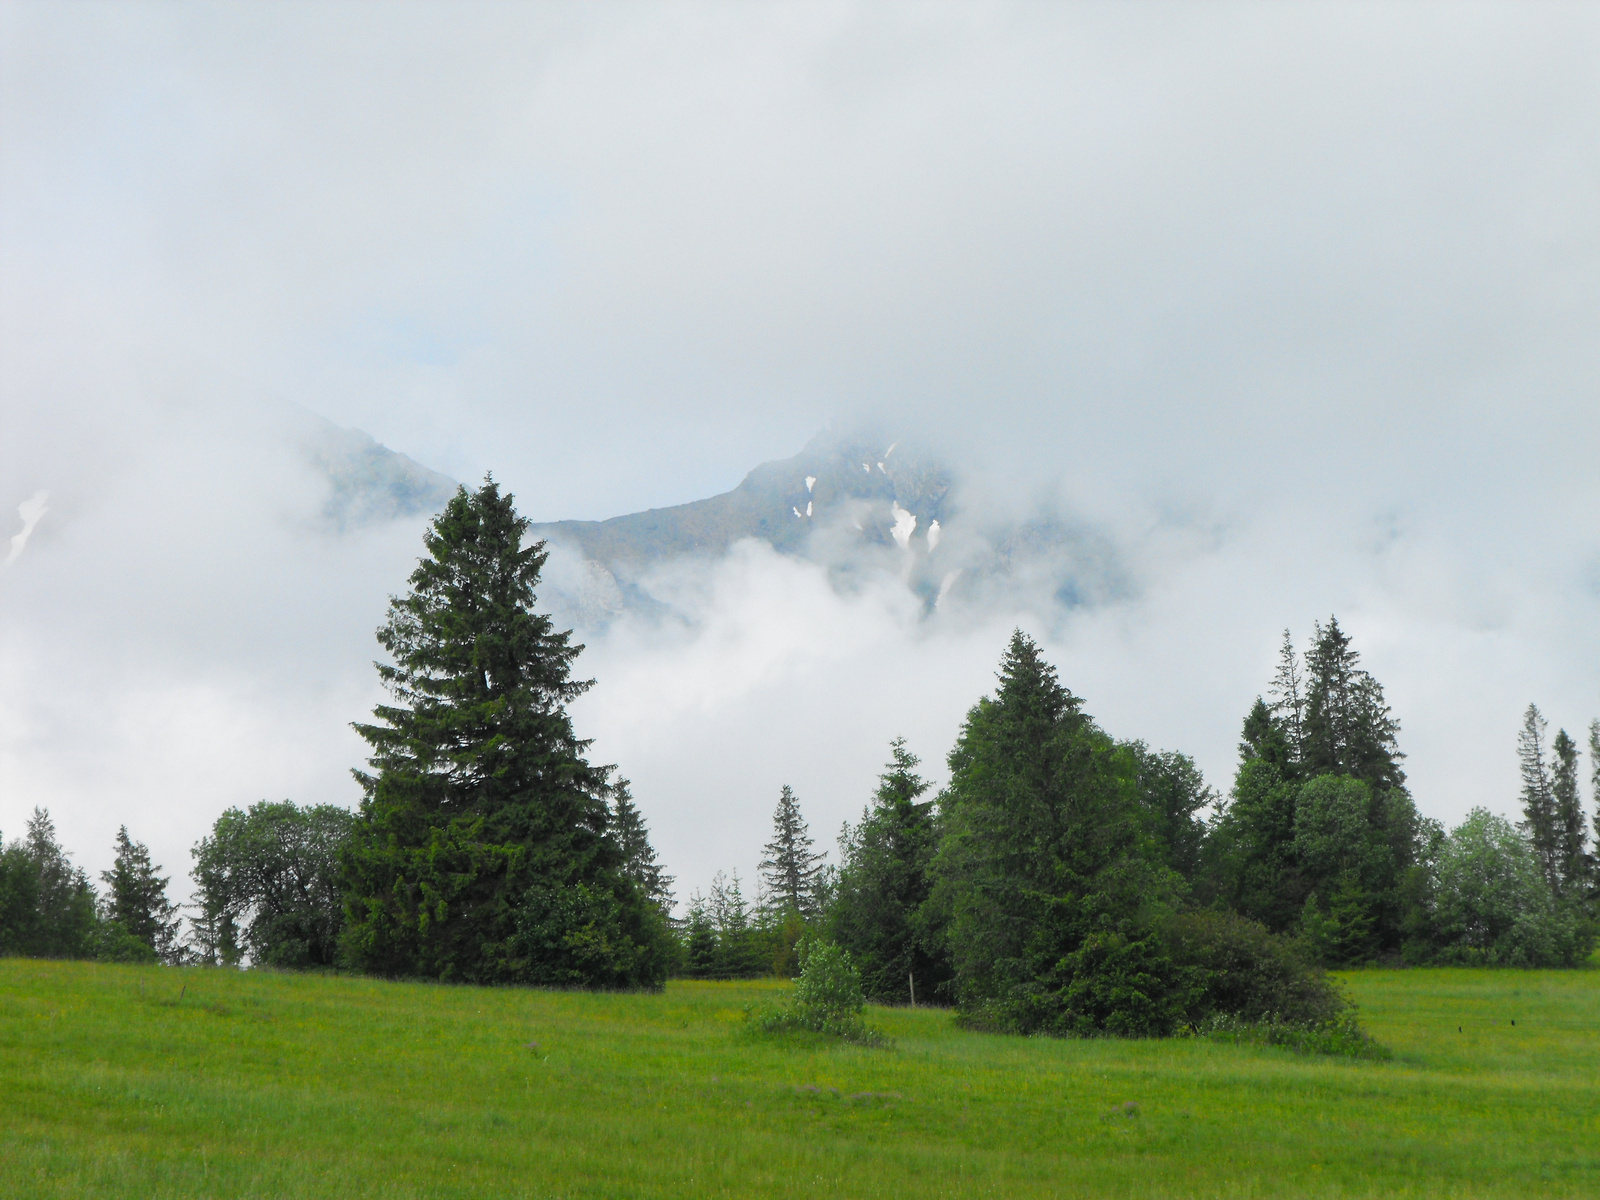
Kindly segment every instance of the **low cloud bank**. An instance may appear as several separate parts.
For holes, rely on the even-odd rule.
[[[225,806],[266,798],[353,803],[362,746],[348,727],[377,701],[372,632],[420,553],[421,518],[394,513],[438,481],[421,470],[379,505],[345,506],[296,446],[283,413],[298,403],[469,484],[491,469],[535,521],[611,516],[713,495],[830,424],[898,429],[961,470],[963,514],[865,554],[777,555],[756,545],[627,580],[553,560],[549,591],[614,609],[605,623],[575,605],[597,686],[577,710],[601,757],[623,767],[685,891],[722,866],[752,870],[780,783],[795,785],[820,841],[865,801],[891,736],[904,733],[936,775],[966,707],[984,691],[1012,624],[1034,633],[1110,732],[1193,753],[1219,788],[1229,781],[1239,718],[1269,676],[1280,632],[1337,612],[1391,696],[1420,807],[1442,818],[1515,804],[1514,728],[1530,699],[1569,729],[1600,712],[1600,208],[1600,17],[1583,6],[1000,5],[952,6],[244,6],[10,5],[0,18],[0,511],[8,540],[45,505],[0,576],[0,830],[13,837],[35,803],[51,807],[65,842],[98,871],[121,821],[182,881],[191,844]],[[984,563],[986,530],[1041,519],[1077,532],[1069,554],[952,580],[940,562]],[[624,582],[656,597],[652,612],[612,602]]]

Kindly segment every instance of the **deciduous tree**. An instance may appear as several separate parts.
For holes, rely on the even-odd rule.
[[[335,966],[343,921],[340,860],[356,818],[349,810],[328,804],[301,808],[288,801],[273,803],[262,801],[245,810],[228,808],[214,824],[212,833],[194,846],[199,915],[195,923],[198,956],[206,962],[233,966],[247,952],[255,964],[295,968]]]

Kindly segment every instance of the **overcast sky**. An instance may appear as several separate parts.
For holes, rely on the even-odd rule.
[[[781,782],[794,784],[820,842],[861,809],[892,736],[904,732],[936,778],[964,711],[986,689],[1010,627],[1028,626],[1110,732],[1193,753],[1219,789],[1230,782],[1240,719],[1269,676],[1280,633],[1337,612],[1395,705],[1419,808],[1443,820],[1516,805],[1515,729],[1530,700],[1573,731],[1600,714],[1600,17],[1594,5],[952,5],[11,4],[0,5],[0,522],[0,833],[16,836],[33,805],[48,805],[77,860],[97,872],[124,821],[187,890],[188,848],[224,807],[266,797],[353,804],[362,745],[347,728],[377,700],[372,632],[419,553],[419,522],[336,536],[317,526],[318,484],[284,433],[295,405],[324,415],[465,481],[492,469],[535,520],[603,517],[726,491],[759,461],[791,455],[819,428],[867,423],[932,444],[964,473],[971,512],[1057,508],[1106,532],[1134,584],[1123,601],[1052,615],[1004,603],[978,620],[933,629],[892,585],[840,596],[817,568],[746,546],[693,583],[697,620],[670,635],[630,621],[591,641],[580,668],[600,681],[575,711],[598,756],[626,772],[683,891],[721,867],[753,870]]]

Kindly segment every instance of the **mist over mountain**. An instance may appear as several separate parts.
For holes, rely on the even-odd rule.
[[[792,784],[819,838],[857,815],[900,734],[934,775],[1016,626],[1033,635],[1108,732],[1193,754],[1216,788],[1233,778],[1241,720],[1271,676],[1281,636],[1337,614],[1393,703],[1419,808],[1452,824],[1474,806],[1516,811],[1515,731],[1530,700],[1571,730],[1600,713],[1600,361],[1593,332],[1600,309],[1600,18],[1583,6],[1250,6],[748,6],[458,6],[333,6],[10,5],[6,10],[0,253],[0,817],[9,839],[41,804],[93,874],[124,823],[178,879],[220,810],[265,799],[353,805],[364,746],[349,726],[383,702],[373,633],[416,565],[425,523],[453,486],[493,474],[552,547],[538,602],[586,643],[575,723],[629,778],[663,857],[686,889],[756,861],[780,784]],[[329,418],[295,423],[279,396]]]
[[[458,486],[455,481],[380,443],[362,430],[341,427],[318,415],[306,412],[297,435],[299,450],[330,489],[320,513],[329,526],[340,531],[384,521],[434,513],[443,507]]]
[[[843,593],[885,581],[912,594],[924,618],[978,613],[997,604],[1046,616],[1103,600],[1128,597],[1133,585],[1109,535],[1044,509],[1025,519],[993,515],[963,503],[961,471],[913,442],[866,432],[843,433],[830,429],[819,432],[794,456],[758,465],[731,491],[687,503],[604,519],[534,522],[529,534],[548,541],[551,555],[540,597],[558,621],[593,635],[621,616],[693,618],[678,586],[684,570],[706,569],[744,539],[762,543],[778,553],[823,566],[833,588]],[[319,512],[328,529],[339,532],[436,513],[456,490],[457,482],[366,435],[308,413],[296,435],[300,452],[329,490]]]
[[[551,542],[552,556],[543,597],[561,617],[582,628],[597,630],[624,612],[663,615],[680,609],[660,575],[668,564],[721,557],[740,540],[755,539],[779,553],[823,565],[834,588],[846,593],[870,581],[893,580],[916,597],[925,617],[981,608],[1003,595],[1041,613],[1126,595],[1131,585],[1108,536],[1046,510],[1026,519],[990,516],[963,503],[961,471],[908,440],[824,429],[792,457],[758,465],[730,492],[693,502],[595,521],[536,522],[531,532]]]

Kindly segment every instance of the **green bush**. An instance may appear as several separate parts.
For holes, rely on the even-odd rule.
[[[1182,914],[1172,919],[1167,934],[1172,959],[1187,973],[1190,986],[1188,1020],[1193,1025],[1218,1017],[1247,1022],[1276,1021],[1303,1026],[1317,1026],[1339,1018],[1348,1007],[1322,970],[1307,960],[1298,944],[1272,933],[1260,923],[1231,912],[1206,911]]]
[[[963,1014],[962,1023],[968,1027],[1006,1029],[1009,1024],[1029,1032],[1058,1036],[1085,1036],[1156,1037],[1169,1035],[1183,1024],[1189,992],[1186,974],[1176,966],[1156,932],[1147,930],[1141,937],[1115,932],[1093,933],[1034,982],[1017,987],[996,1015],[980,1011]]]
[[[801,943],[802,968],[789,1001],[785,1004],[750,1010],[747,1015],[752,1026],[764,1032],[809,1031],[864,1044],[882,1044],[882,1036],[865,1025],[862,1016],[865,1004],[860,977],[847,952],[831,940]]]
[[[160,957],[153,946],[132,934],[117,920],[104,921],[99,927],[96,956],[100,961],[125,964],[153,964],[160,961]]]
[[[502,977],[537,986],[602,988],[624,990],[661,988],[667,973],[670,940],[664,917],[657,906],[640,903],[631,881],[617,879],[610,888],[579,883],[565,888],[535,887],[529,891],[520,909],[506,959],[494,968]]]

